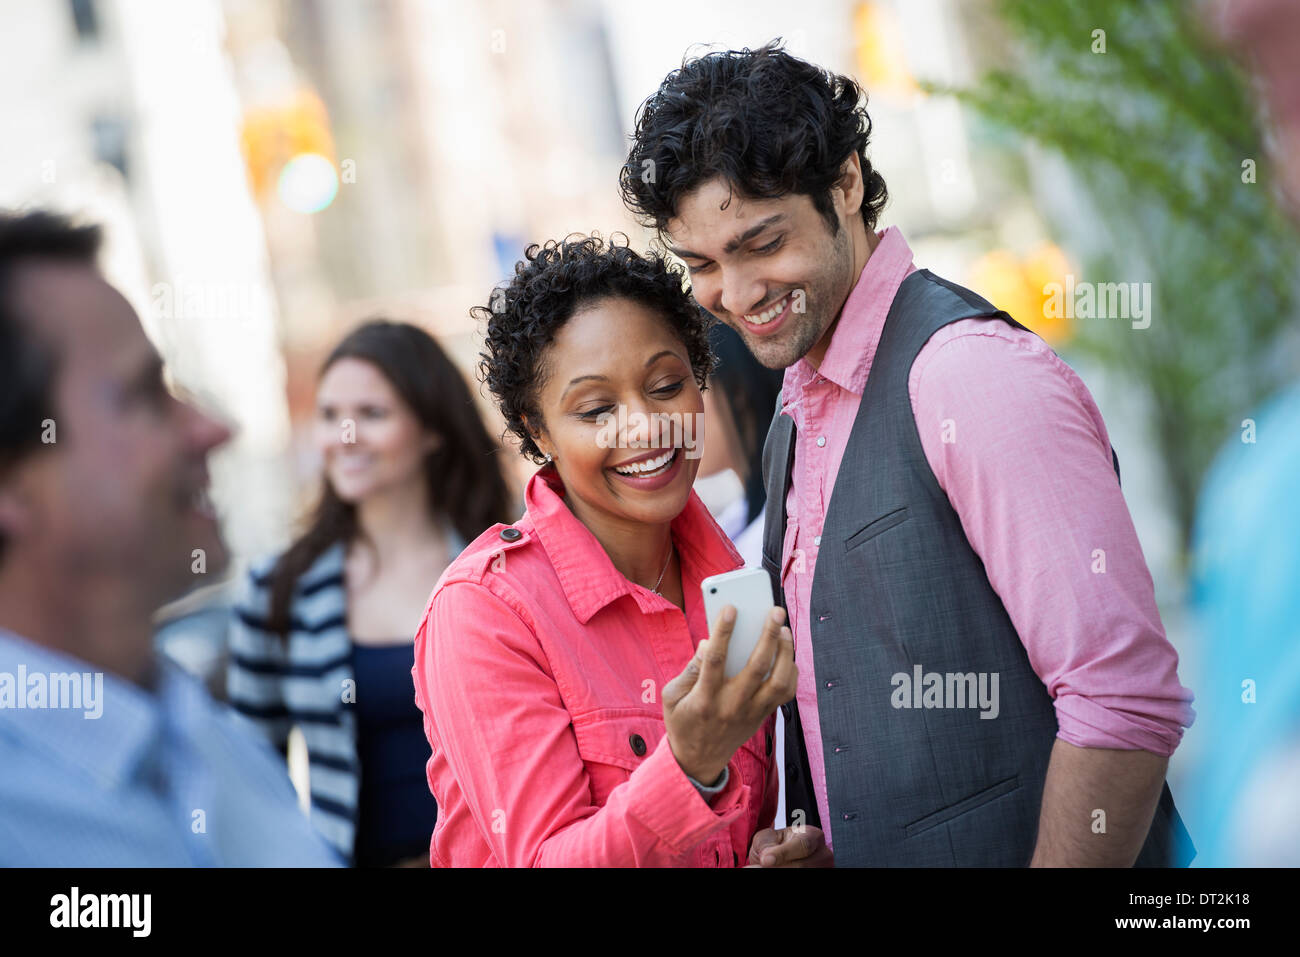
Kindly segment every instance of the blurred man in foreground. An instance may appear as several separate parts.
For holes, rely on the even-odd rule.
[[[0,768],[0,866],[334,865],[338,861],[300,813],[284,769],[267,748],[249,739],[196,682],[153,654],[151,617],[155,609],[194,585],[193,565],[200,555],[215,568],[226,561],[214,518],[206,502],[207,454],[230,438],[228,429],[170,395],[162,380],[162,365],[128,302],[96,272],[99,231],[40,213],[0,215]]]

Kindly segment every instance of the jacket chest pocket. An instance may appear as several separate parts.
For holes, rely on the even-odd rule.
[[[665,733],[663,716],[627,709],[592,712],[572,719],[578,750],[589,778],[594,806],[603,806],[614,789],[628,780],[632,773],[654,750]]]

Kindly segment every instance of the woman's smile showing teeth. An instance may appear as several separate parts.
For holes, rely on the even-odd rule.
[[[608,470],[624,482],[643,489],[659,489],[668,483],[680,470],[684,457],[678,454],[681,449],[676,447],[659,452],[652,452],[638,459],[632,460],[619,465],[609,467]]]
[[[672,449],[654,458],[646,459],[623,466],[616,466],[615,469],[622,474],[649,474],[657,471],[667,464],[675,454],[676,450]]]

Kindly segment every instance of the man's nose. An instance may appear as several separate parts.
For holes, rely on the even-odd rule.
[[[763,285],[754,278],[748,271],[734,268],[723,273],[721,305],[724,311],[732,316],[740,317],[750,313],[763,299]]]
[[[215,414],[202,410],[191,404],[185,403],[189,418],[188,431],[194,446],[203,453],[210,452],[224,445],[232,438],[234,431],[230,425]]]

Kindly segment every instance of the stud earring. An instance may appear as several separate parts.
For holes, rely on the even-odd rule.
[[[546,453],[545,458],[546,463],[550,463],[553,462],[553,457],[551,453]]]

